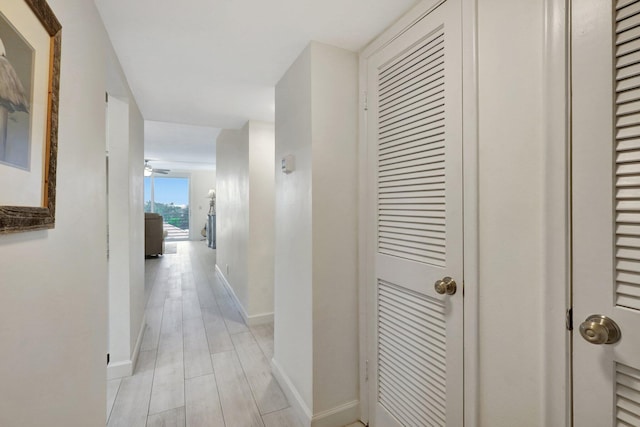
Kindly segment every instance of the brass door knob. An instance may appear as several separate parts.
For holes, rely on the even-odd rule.
[[[590,315],[585,321],[581,323],[579,329],[580,333],[585,340],[593,344],[613,344],[619,341],[621,337],[621,332],[617,324],[611,319],[603,315]]]
[[[442,295],[446,294],[448,295],[452,295],[456,293],[457,287],[456,282],[450,277],[446,277],[441,280],[437,280],[434,285],[434,288],[437,293]]]

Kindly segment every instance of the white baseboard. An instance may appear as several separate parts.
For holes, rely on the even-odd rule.
[[[220,279],[223,284],[231,296],[233,300],[245,322],[249,326],[253,326],[268,323],[274,322],[274,313],[265,313],[249,316],[244,307],[238,298],[230,284],[218,265],[216,264],[215,268],[216,272]]]
[[[310,410],[286,373],[282,369],[275,359],[271,359],[271,363],[272,373],[278,383],[286,396],[298,419],[302,424],[303,427],[310,427],[312,420],[311,410]]]
[[[130,360],[125,360],[120,362],[110,363],[107,367],[107,378],[108,380],[132,376],[134,368],[136,365],[139,354],[144,332],[146,323],[146,313],[142,320],[139,332],[133,352]]]
[[[109,380],[131,376],[133,373],[133,365],[131,360],[125,360],[125,361],[114,363],[110,363],[107,367],[107,380]]]
[[[345,426],[357,422],[360,417],[360,400],[355,400],[334,408],[315,414],[312,418],[311,423],[311,427],[336,427]]]
[[[134,348],[131,360],[132,364],[132,375],[135,368],[139,355],[144,333],[146,328],[146,313],[144,313],[136,342]]]
[[[283,370],[275,359],[271,359],[271,363],[272,373],[278,383],[286,396],[297,417],[304,427],[341,427],[358,421],[360,417],[360,400],[351,401],[337,407],[311,415],[311,411],[288,376]]]
[[[247,318],[245,318],[245,322],[246,322],[248,326],[254,326],[263,324],[272,323],[274,322],[274,313],[262,313],[264,314],[259,314],[251,316]]]

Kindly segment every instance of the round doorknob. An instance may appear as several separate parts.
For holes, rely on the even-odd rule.
[[[611,319],[603,315],[590,315],[585,321],[581,323],[579,329],[580,333],[585,340],[593,344],[613,344],[619,341],[621,336],[621,332],[617,324]]]
[[[434,288],[437,293],[442,295],[446,294],[448,295],[452,295],[456,293],[457,287],[456,282],[450,277],[446,277],[441,280],[437,280],[434,285]]]

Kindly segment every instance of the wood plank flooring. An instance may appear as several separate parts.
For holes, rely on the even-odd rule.
[[[281,389],[271,374],[269,361],[273,355],[273,324],[267,324],[249,328],[244,322],[233,301],[214,273],[215,251],[207,248],[205,242],[177,242],[177,253],[146,260],[145,289],[147,297],[146,324],[138,362],[133,376],[108,382],[107,405],[108,427],[301,427]]]

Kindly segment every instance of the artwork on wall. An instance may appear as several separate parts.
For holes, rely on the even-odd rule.
[[[6,233],[53,228],[55,224],[55,207],[58,134],[58,106],[61,48],[61,25],[45,0],[14,0],[0,8],[0,181],[3,185],[0,189],[0,233]]]

